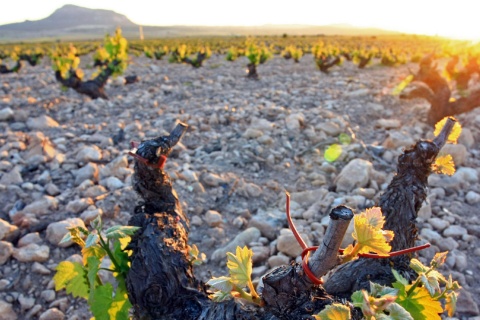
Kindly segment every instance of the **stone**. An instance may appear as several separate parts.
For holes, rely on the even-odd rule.
[[[302,248],[291,231],[289,229],[289,233],[285,232],[285,234],[281,234],[277,239],[277,249],[281,252],[290,257],[294,258],[298,256],[302,253],[303,249]],[[301,234],[302,239],[306,242],[309,247],[310,243],[307,235]]]
[[[0,240],[9,239],[14,235],[18,233],[19,233],[18,227],[14,225],[12,225],[8,222],[2,219],[0,219]]]
[[[80,217],[85,223],[86,224],[90,224],[91,220],[92,221],[99,216],[102,216],[103,214],[103,210],[100,208],[96,208],[94,209],[83,211]]]
[[[400,131],[394,130],[396,131],[390,131],[388,136],[384,142],[383,142],[382,146],[389,149],[397,149],[401,147],[408,147],[412,146],[415,142],[411,135],[411,134],[408,133],[404,131]]]
[[[262,132],[266,131],[268,132],[272,130],[274,127],[275,125],[276,124],[265,119],[257,118],[253,118],[250,128],[256,129],[262,131]]]
[[[428,185],[432,187],[447,189],[459,190],[462,182],[457,175],[449,176],[441,174],[431,174],[428,178]]]
[[[181,172],[181,177],[186,181],[192,183],[198,181],[198,178],[196,174],[193,170],[187,169],[186,169]]]
[[[447,221],[443,219],[437,217],[433,217],[433,218],[428,219],[428,223],[435,229],[439,231],[441,231],[450,226],[450,222]]]
[[[299,131],[304,124],[305,122],[305,116],[301,113],[292,113],[285,118],[286,128],[289,130],[295,131]]]
[[[22,294],[20,294],[18,298],[22,311],[30,309],[35,305],[35,298],[33,297],[29,297]]]
[[[44,134],[43,132],[37,131],[28,134],[29,142],[28,150],[24,157],[30,165],[37,165],[46,161],[50,161],[54,158],[57,153],[56,149],[54,147],[48,138]]]
[[[262,264],[267,260],[270,255],[270,248],[265,246],[252,246],[251,249],[253,253],[252,260],[253,264],[255,265]]]
[[[450,237],[446,238],[441,238],[434,241],[434,243],[438,246],[441,251],[453,251],[453,250],[458,248],[459,246],[458,242],[452,238]]]
[[[33,243],[26,246],[19,248],[14,248],[13,257],[17,260],[21,262],[43,262],[48,260],[50,254],[50,250],[48,246],[44,245],[40,245]]]
[[[209,187],[217,187],[221,184],[227,183],[226,182],[226,180],[222,178],[218,175],[213,173],[207,173],[201,176],[201,178],[202,184]]]
[[[468,192],[465,197],[465,199],[467,203],[472,205],[476,204],[480,202],[480,194],[475,192],[476,191],[468,191]]]
[[[462,272],[468,268],[468,264],[467,257],[463,252],[456,250],[452,251],[452,253],[455,259],[455,269],[461,272]]]
[[[132,173],[132,170],[128,166],[128,158],[125,154],[117,157],[109,163],[100,169],[99,176],[100,179],[104,179],[112,176],[121,179],[119,180],[124,180],[128,175]]]
[[[85,163],[93,161],[100,161],[102,158],[102,152],[100,148],[94,145],[90,146],[85,146],[80,149],[77,153],[76,157],[76,161]]]
[[[196,215],[192,217],[190,221],[191,225],[195,226],[199,226],[203,225],[203,220],[198,216]]]
[[[269,209],[265,210],[259,209],[258,210],[256,215],[252,217],[248,224],[248,227],[254,227],[261,231],[261,235],[271,240],[275,240],[279,231],[283,226],[285,221],[285,213],[280,210],[275,208],[276,209]]]
[[[227,252],[235,252],[237,246],[243,247],[247,245],[252,242],[257,242],[260,237],[261,233],[257,228],[251,227],[240,233],[231,241],[225,246],[214,251],[211,257],[212,260],[217,262],[225,259]]]
[[[429,229],[423,228],[420,233],[421,237],[426,240],[430,242],[443,239],[442,238],[442,236],[437,232],[433,230]]]
[[[15,312],[12,305],[0,299],[0,320],[16,320],[18,319],[18,315]]]
[[[77,227],[81,227],[86,228],[84,223],[82,219],[78,218],[70,218],[58,222],[50,223],[47,228],[46,233],[46,237],[47,241],[54,245],[61,247],[67,247],[72,245],[73,243],[72,241],[68,241],[60,244],[59,243],[68,232],[68,228]]]
[[[43,265],[38,262],[34,262],[32,265],[32,272],[43,275],[50,275],[51,273],[50,269],[49,269]]]
[[[288,256],[281,254],[273,256],[272,255],[269,259],[268,257],[268,265],[272,268],[284,265],[288,265],[290,261],[290,259]]]
[[[470,183],[475,183],[479,182],[479,178],[477,170],[473,168],[465,167],[460,167],[459,169],[458,167],[454,175],[459,177],[459,180],[464,181],[466,181]]]
[[[456,309],[456,314],[460,314],[466,316],[475,316],[479,315],[479,310],[478,306],[475,302],[471,293],[464,288],[463,287],[460,291],[457,302]]]
[[[333,137],[337,137],[341,132],[342,134],[342,130],[339,125],[335,122],[325,122],[327,123],[320,124],[316,126],[316,129],[318,129],[324,132],[329,136]]]
[[[58,201],[56,198],[49,196],[43,196],[42,198],[27,205],[22,211],[23,213],[37,215],[45,215],[50,213],[58,209]]]
[[[462,235],[467,234],[467,229],[457,225],[451,225],[443,231],[443,235],[446,237],[462,237]]]
[[[427,220],[432,217],[432,211],[431,204],[428,202],[423,202],[421,207],[418,212],[418,218],[425,220]]]
[[[86,198],[96,198],[109,192],[107,190],[103,185],[92,185],[85,190],[82,195]],[[88,181],[92,181],[90,180],[85,180]],[[84,186],[82,185],[81,185],[82,187]],[[80,185],[79,188],[81,188]]]
[[[59,126],[58,122],[51,118],[51,117],[44,115],[43,115],[36,118],[29,118],[26,123],[28,128],[31,130],[38,130],[40,131],[48,129],[57,127]]]
[[[222,225],[223,219],[222,215],[218,212],[213,210],[208,210],[205,215],[205,220],[210,227],[214,227]]]
[[[65,318],[65,316],[63,312],[56,308],[50,308],[41,314],[38,320],[64,320]]]
[[[98,178],[99,172],[97,164],[89,162],[89,163],[74,172],[75,178],[75,185],[78,186],[84,181],[87,180],[97,180]]]
[[[38,232],[33,232],[25,235],[21,238],[20,239],[17,244],[17,247],[22,247],[27,245],[33,243],[39,244],[43,242],[43,241]]]
[[[101,180],[100,183],[103,186],[107,187],[108,190],[113,191],[123,188],[125,185],[122,181],[116,177],[108,177],[108,178]]]
[[[6,263],[9,259],[13,253],[14,247],[13,249],[13,245],[9,242],[5,241],[0,241],[0,265],[2,265]]]
[[[45,185],[45,191],[46,191],[48,195],[52,196],[56,196],[60,194],[61,193],[60,190],[54,183],[51,182]]]
[[[81,198],[83,199],[78,199],[70,201],[67,205],[66,208],[67,211],[76,214],[78,214],[82,212],[89,207],[89,206],[94,204],[93,200],[90,198]]]
[[[0,121],[7,121],[13,119],[14,113],[14,112],[11,108],[7,107],[0,110]]]
[[[20,185],[23,183],[23,179],[20,170],[19,166],[15,166],[10,172],[6,173],[3,174],[0,179],[0,184],[8,186],[9,185]]]
[[[396,119],[380,119],[376,121],[376,127],[379,127],[385,129],[397,129],[401,127],[401,121]]]
[[[471,130],[469,128],[463,127],[462,128],[461,134],[458,140],[458,142],[468,148],[470,148],[474,145],[475,141],[474,137]]]
[[[354,159],[347,164],[342,170],[337,177],[334,182],[338,191],[344,191],[349,192],[356,188],[366,187],[369,181],[373,166],[371,162],[361,159]]]
[[[441,152],[444,154],[450,154],[452,157],[456,166],[460,166],[464,164],[466,160],[468,154],[467,149],[464,145],[460,144],[447,144],[442,148]]]
[[[328,189],[324,187],[316,189],[310,190],[297,192],[293,192],[290,194],[291,202],[295,202],[300,204],[304,208],[308,208],[314,204],[324,199],[325,197],[328,193]],[[283,199],[282,202],[283,204]]]
[[[54,290],[48,289],[50,290],[43,290],[40,295],[40,298],[47,302],[51,302],[56,299],[56,294]]]
[[[261,137],[263,134],[264,133],[260,130],[252,128],[247,128],[247,129],[243,134],[242,136],[247,139],[253,139]]]

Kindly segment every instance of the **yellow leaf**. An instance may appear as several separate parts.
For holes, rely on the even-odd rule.
[[[240,287],[244,287],[251,281],[252,265],[252,258],[253,254],[252,250],[246,246],[242,248],[237,247],[235,256],[232,252],[227,252],[227,267],[229,270],[232,283]]]
[[[380,207],[374,207],[372,208],[366,209],[364,213],[362,213],[365,217],[367,221],[368,224],[375,228],[382,228],[385,222]]]
[[[441,266],[445,263],[448,253],[448,251],[444,251],[446,252],[440,252],[436,253],[432,260],[430,264],[431,266],[437,268]]]
[[[454,124],[452,131],[448,137],[447,142],[448,143],[456,144],[462,130],[462,128],[458,121]],[[435,136],[438,136],[443,128],[448,118],[448,117],[443,118],[443,119],[436,123],[434,133]]]
[[[453,291],[451,292],[446,294],[446,299],[445,297],[446,302],[445,304],[445,308],[448,313],[448,316],[452,318],[456,310],[457,297],[457,293]]]
[[[432,165],[432,170],[437,173],[442,174],[453,175],[455,172],[455,165],[452,157],[450,154],[446,154],[448,155],[438,156],[435,160],[435,161]]]
[[[384,256],[388,255],[392,247],[387,242],[391,241],[394,235],[392,231],[385,231],[381,229],[385,222],[382,214],[380,208],[371,208],[373,209],[368,209],[364,212],[354,217],[354,228],[353,237],[357,242],[356,246],[359,246],[358,253],[366,253],[373,252],[379,255]]]
[[[335,304],[328,305],[326,308],[316,315],[314,315],[314,318],[318,320],[347,320],[351,319],[351,315],[350,310],[347,306],[337,303],[333,303]]]

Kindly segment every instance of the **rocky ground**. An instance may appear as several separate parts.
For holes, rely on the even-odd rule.
[[[197,269],[197,275],[204,280],[225,274],[225,252],[234,250],[237,245],[249,245],[254,251],[254,276],[258,277],[273,267],[298,259],[301,250],[288,229],[284,213],[285,189],[291,193],[293,219],[306,240],[313,245],[319,244],[324,234],[330,209],[339,204],[350,205],[357,213],[374,204],[394,174],[397,156],[417,139],[432,137],[432,128],[424,123],[428,106],[423,100],[403,101],[390,94],[392,88],[412,70],[417,70],[414,64],[392,68],[373,65],[361,71],[348,62],[326,75],[316,70],[312,57],[307,55],[297,64],[277,57],[258,68],[261,79],[254,82],[245,78],[246,58],[227,63],[222,56],[214,56],[200,69],[134,57],[125,75],[138,74],[141,82],[125,86],[115,79],[105,88],[110,100],[91,100],[71,90],[64,92],[56,82],[48,60],[36,67],[25,67],[19,74],[1,75],[0,83],[0,319],[90,319],[85,303],[62,292],[55,292],[52,279],[57,264],[64,259],[78,259],[79,247],[58,245],[68,226],[85,225],[101,214],[107,226],[127,223],[137,198],[131,187],[132,159],[127,155],[130,141],[152,138],[170,131],[178,120],[189,124],[189,131],[167,162],[166,169],[171,175],[184,208],[191,218],[190,241],[207,254],[208,262]],[[480,143],[480,109],[458,117],[464,129],[459,144],[446,146],[457,164],[457,172],[451,177],[433,174],[429,180],[430,187],[428,199],[418,216],[421,239],[434,245],[419,254],[425,262],[438,251],[450,250],[444,272],[452,274],[464,288],[460,296],[457,317],[463,319],[478,319],[480,299],[480,221],[477,217],[480,207]],[[341,132],[353,137],[337,161],[328,164],[323,156],[326,147],[337,142]]]

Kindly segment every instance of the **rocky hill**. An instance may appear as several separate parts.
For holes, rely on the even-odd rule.
[[[110,10],[96,9],[92,9],[71,5],[66,5],[54,11],[50,16],[40,20],[28,21],[0,26],[0,40],[9,39],[32,39],[56,37],[61,38],[67,36],[71,38],[82,38],[103,37],[106,32],[112,32],[118,25],[123,29],[133,29],[138,30],[138,26],[123,15]]]

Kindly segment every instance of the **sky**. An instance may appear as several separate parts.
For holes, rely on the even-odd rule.
[[[373,27],[410,33],[445,36],[460,39],[480,40],[480,29],[478,18],[480,10],[480,0],[403,0],[399,1],[381,0],[261,0],[159,0],[155,1],[139,0],[44,0],[0,0],[2,4],[2,12],[0,16],[0,25],[4,24],[45,18],[58,8],[66,4],[70,4],[97,9],[109,9],[125,15],[139,25],[205,25],[218,26],[233,25],[296,24],[320,25],[337,24],[348,24],[361,27]]]

